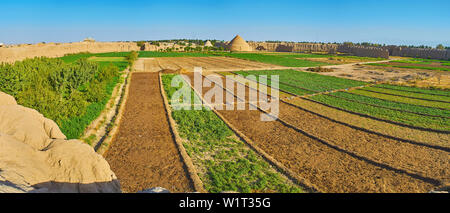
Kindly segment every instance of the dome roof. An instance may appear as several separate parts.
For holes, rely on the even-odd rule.
[[[251,49],[247,42],[240,36],[238,35],[230,42],[229,47],[231,51],[251,51]]]
[[[209,47],[213,47],[212,43],[208,40],[205,44],[204,46]]]

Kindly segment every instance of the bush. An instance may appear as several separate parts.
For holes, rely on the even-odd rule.
[[[73,63],[66,63],[60,59],[52,59],[43,57],[41,58],[27,59],[23,61],[12,64],[0,64],[0,90],[15,97],[18,103],[23,106],[35,109],[41,113],[46,117],[53,120],[61,127],[71,127],[61,129],[69,139],[78,138],[86,127],[96,117],[90,116],[82,122],[76,122],[75,118],[85,116],[88,110],[92,108],[91,113],[93,115],[100,112],[104,107],[117,80],[118,73],[118,68],[112,64],[108,66],[100,66],[94,62],[89,62],[86,58],[82,58]],[[65,122],[71,122],[69,125]]]

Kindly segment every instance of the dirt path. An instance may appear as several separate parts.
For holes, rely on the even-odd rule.
[[[282,105],[281,110],[281,120],[286,120],[294,125],[295,129],[281,121],[265,122],[260,121],[260,111],[243,110],[219,111],[221,115],[252,140],[262,149],[291,170],[318,186],[321,191],[330,192],[426,192],[440,184],[437,178],[444,179],[448,176],[448,170],[445,161],[448,165],[448,154],[394,141],[381,140],[378,136],[355,130],[342,125],[321,119],[305,112],[297,117],[293,114],[302,112]],[[421,164],[420,160],[424,160],[432,165]],[[418,155],[407,155],[419,151]],[[330,127],[326,133],[320,133]],[[207,92],[207,87],[203,92]],[[397,159],[398,152],[400,157]]]
[[[121,184],[122,188],[125,192],[135,192],[154,187],[162,187],[174,192],[190,192],[194,191],[190,180],[188,177],[185,166],[177,149],[171,132],[164,107],[163,99],[160,93],[160,87],[158,73],[132,73],[129,92],[123,116],[117,133],[113,139],[110,147],[105,156],[111,167],[117,176]]]

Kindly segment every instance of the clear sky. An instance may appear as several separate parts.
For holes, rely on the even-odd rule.
[[[1,0],[0,5],[0,42],[7,43],[68,42],[83,40],[86,36],[101,41],[156,40],[162,39],[187,38],[230,40],[238,33],[246,40],[264,41],[269,40],[343,42],[343,41],[384,43],[389,44],[436,45],[440,43],[450,47],[450,0],[409,1],[397,0],[386,1],[382,0],[352,0],[342,1],[320,0],[298,1],[280,0],[256,0],[252,1],[236,0],[214,0],[210,1],[196,0],[179,1],[174,0],[152,1],[126,0],[80,0],[76,1],[66,0]]]

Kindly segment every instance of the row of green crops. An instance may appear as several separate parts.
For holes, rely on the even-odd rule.
[[[392,67],[401,68],[418,69],[433,70],[450,71],[450,68],[442,67],[430,67],[422,66],[404,65],[395,65],[379,63],[372,63],[367,65],[375,66]]]
[[[282,66],[289,67],[310,67],[326,65],[330,65],[331,64],[321,62],[317,62],[305,60],[301,60],[294,57],[292,57],[288,55],[272,55],[253,53],[215,53],[215,55],[230,57],[249,60],[254,61]]]
[[[255,192],[301,192],[301,189],[289,183],[274,170],[263,159],[250,149],[241,141],[233,137],[233,133],[223,121],[212,111],[204,108],[203,110],[173,110],[172,115],[177,124],[177,128],[181,136],[184,140],[183,144],[187,152],[192,159],[199,172],[199,176],[204,184],[205,189],[210,192],[215,193],[225,191],[233,191],[250,193]],[[164,89],[170,101],[173,95],[179,88],[171,87],[171,82],[175,75],[163,75],[162,78]],[[191,89],[191,91],[192,97],[195,95]],[[171,102],[172,107],[176,104]]]
[[[438,117],[432,117],[419,115],[411,113],[394,110],[372,106],[362,103],[358,103],[335,97],[327,95],[318,95],[310,97],[310,99],[329,105],[350,111],[371,116],[383,119],[397,122],[412,126],[432,129],[450,131],[450,119],[446,118]]]
[[[269,78],[268,82],[270,82],[270,75],[278,75],[280,83],[279,84],[280,89],[289,92],[299,95],[309,94],[317,92],[323,92],[332,90],[349,88],[354,87],[366,85],[368,83],[348,79],[340,78],[313,73],[297,71],[293,70],[268,70],[264,71],[244,71],[234,72],[237,74],[244,75],[242,76],[254,75],[257,77],[261,75],[265,75]],[[304,88],[303,90],[299,88]]]
[[[392,95],[377,93],[372,92],[370,91],[358,89],[359,90],[352,90],[348,92],[351,93],[365,96],[370,97],[377,98],[390,101],[409,104],[430,107],[446,109],[450,109],[450,104],[441,102],[430,101],[411,98],[403,97]]]
[[[384,93],[392,95],[404,96],[406,97],[420,99],[424,99],[428,100],[433,101],[447,102],[450,103],[450,97],[430,94],[418,93],[407,91],[399,90],[395,90],[387,88],[379,87],[365,87],[364,90],[375,92]]]
[[[380,85],[375,85],[378,87],[390,89],[394,90],[407,91],[415,93],[421,93],[434,95],[449,96],[450,98],[450,90],[431,89],[427,88],[423,88],[406,86],[393,85],[385,84],[378,84]]]
[[[381,99],[370,97],[355,94],[346,92],[336,92],[331,94],[331,95],[344,98],[350,100],[352,100],[373,105],[406,111],[427,115],[447,117],[450,117],[450,111],[441,109],[426,107],[421,106],[396,102],[389,101]]]
[[[70,139],[80,138],[86,127],[95,119],[99,116],[112,94],[113,89],[120,79],[119,75],[121,70],[125,69],[126,65],[122,62],[106,62],[99,63],[87,60],[89,53],[71,55],[60,58],[39,58],[29,59],[11,64],[4,64],[0,65],[0,90],[15,97],[18,104],[35,109],[41,113],[46,117],[55,121],[59,126],[64,134]]]

